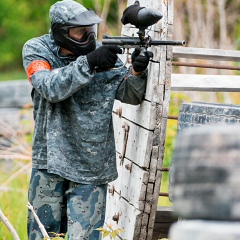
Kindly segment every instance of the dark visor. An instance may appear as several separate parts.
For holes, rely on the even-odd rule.
[[[96,15],[94,11],[93,10],[90,10],[83,12],[80,14],[71,19],[63,25],[81,26],[87,26],[97,24],[103,21],[102,20],[102,19]]]

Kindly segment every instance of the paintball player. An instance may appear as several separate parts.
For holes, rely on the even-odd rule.
[[[92,10],[88,10],[80,4],[72,0],[62,0],[52,5],[49,12],[51,23],[51,28],[48,34],[27,41],[23,48],[23,64],[32,88],[33,111],[35,124],[33,138],[32,171],[28,193],[29,201],[49,235],[53,233],[68,233],[68,238],[72,240],[95,240],[100,239],[100,233],[94,229],[104,226],[107,187],[107,183],[117,178],[116,161],[112,115],[112,109],[115,98],[125,103],[137,105],[142,101],[146,87],[147,75],[146,71],[149,61],[148,55],[140,56],[139,51],[135,51],[133,65],[128,70],[125,66],[119,69],[123,64],[117,56],[122,50],[116,46],[102,46],[96,41],[95,26],[102,21]],[[43,236],[31,211],[28,213],[28,238],[32,240],[41,240]],[[96,71],[99,69],[112,69],[105,71]],[[137,14],[136,8],[133,14]],[[126,13],[131,15],[132,11]]]

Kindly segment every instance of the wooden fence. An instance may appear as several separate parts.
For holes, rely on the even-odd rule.
[[[172,74],[171,91],[196,91],[219,92],[239,92],[240,82],[240,74],[237,75],[215,75],[193,74]],[[210,65],[204,64],[188,64],[187,67],[193,67],[210,68],[230,70],[236,70],[240,73],[240,67],[235,64],[240,62],[240,52],[238,51],[217,49],[191,48],[190,47],[186,48],[179,47],[175,47],[173,50],[173,58],[198,59],[214,60],[218,63]],[[224,62],[230,62],[234,63],[231,65],[225,65]],[[180,66],[184,66],[183,62],[177,64]],[[219,61],[223,62],[219,64]]]

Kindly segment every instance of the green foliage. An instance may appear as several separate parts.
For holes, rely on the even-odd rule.
[[[30,174],[30,172],[25,172],[19,176],[8,185],[4,188],[1,189],[0,196],[0,206],[3,212],[15,229],[21,240],[22,239],[27,239],[27,228],[26,230],[27,222],[27,209],[26,205],[27,201],[27,193],[28,185]],[[4,160],[0,160],[0,167],[1,171],[0,176],[0,182],[2,183],[4,182],[19,169],[21,168],[22,164],[18,161]],[[0,222],[0,239],[12,239],[12,235],[4,224]]]
[[[0,81],[18,80],[28,79],[27,78],[27,77],[26,73],[23,68],[15,71],[8,71],[0,72]]]
[[[169,119],[167,124],[167,128],[165,144],[165,150],[163,163],[163,167],[169,167],[171,163],[171,161],[174,151],[177,132],[177,122],[178,121]],[[169,110],[169,116],[178,116],[181,104],[184,102],[191,102],[190,98],[184,94],[180,93],[171,93],[171,96]],[[167,172],[163,172],[162,174],[162,178],[160,192],[168,192],[168,183],[169,173]],[[170,206],[171,204],[168,198],[166,197],[160,197],[159,196],[158,205],[163,206]]]
[[[177,122],[178,121],[169,119],[167,125],[167,129],[165,145],[164,163],[164,167],[169,167],[171,162],[172,157],[175,145],[175,140],[177,132]],[[191,100],[187,95],[180,93],[171,93],[171,96],[169,110],[169,116],[178,116],[181,104],[184,102],[191,102]]]
[[[52,240],[64,240],[65,238],[64,239],[65,234],[64,234],[50,233],[56,236],[50,238]],[[49,240],[49,238],[44,238],[42,239],[45,240]]]
[[[45,20],[48,19],[48,10],[51,4],[55,2],[54,0],[48,1],[43,1],[39,0],[30,2],[26,0],[19,1],[15,0],[6,0],[4,1],[0,1],[0,10],[1,8],[0,19],[1,24],[0,29],[0,35],[1,41],[0,50],[1,54],[0,63],[0,70],[5,71],[15,69],[21,67],[22,58],[21,53],[23,45],[27,40],[31,38],[47,32],[49,27],[49,22]]]
[[[64,238],[60,237],[53,237],[55,238],[51,238],[51,240],[64,240]],[[43,240],[50,240],[47,238],[43,238]]]
[[[111,240],[116,239],[118,235],[122,232],[124,232],[124,230],[120,228],[118,228],[114,230],[112,227],[112,225],[107,225],[107,228],[97,228],[96,230],[101,232],[102,236],[102,238],[109,237],[110,237]]]
[[[23,160],[17,159],[13,160],[13,156],[10,155],[15,153],[21,155],[23,149],[28,149],[30,156],[31,154],[31,146],[33,130],[33,123],[31,119],[32,113],[32,108],[21,109],[19,117],[21,119],[18,132],[15,132],[11,127],[5,128],[4,135],[1,136],[1,140],[3,144],[1,149],[4,150],[4,139],[10,144],[9,149],[12,149],[8,152],[9,156],[5,159],[0,159],[0,207],[2,211],[9,221],[13,226],[21,240],[27,239],[27,214],[28,210],[26,204],[28,201],[27,197],[29,181],[30,177],[31,169],[31,165],[29,160]],[[0,220],[0,239],[12,239],[12,235],[4,224]],[[1,124],[1,128],[3,127]]]
[[[1,38],[0,51],[1,55],[0,62],[0,72],[14,71],[18,69],[23,69],[22,64],[22,48],[25,42],[33,37],[37,37],[46,33],[48,33],[50,28],[49,11],[50,6],[56,2],[55,0],[50,0],[46,1],[40,0],[31,1],[25,0],[5,0],[0,2],[0,23],[1,21],[0,30],[0,40]],[[100,0],[96,1],[92,0],[80,0],[76,2],[83,4],[87,8],[93,8],[97,7],[101,10],[105,0]],[[117,9],[117,1],[113,3],[113,9]],[[109,11],[115,13],[117,11]],[[117,21],[111,17],[113,21]],[[114,16],[116,17],[116,13]]]

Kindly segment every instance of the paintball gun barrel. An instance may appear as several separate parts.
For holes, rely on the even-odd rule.
[[[103,39],[102,41],[103,45],[118,45],[119,47],[129,49],[127,48],[143,47],[147,47],[163,45],[182,46],[186,45],[185,44],[185,41],[177,41],[157,40],[153,40],[148,36],[146,37],[142,40],[141,41],[139,37],[129,37],[111,36],[107,35],[109,34],[105,34],[103,35]]]

